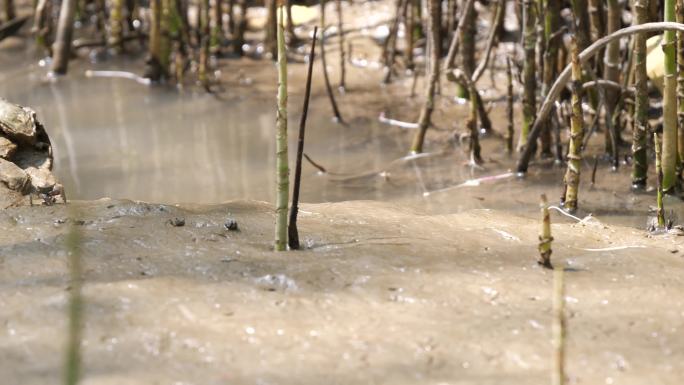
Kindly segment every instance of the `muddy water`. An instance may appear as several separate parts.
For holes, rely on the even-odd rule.
[[[179,91],[166,87],[148,87],[127,79],[107,78],[85,78],[83,66],[74,63],[71,75],[54,83],[43,81],[44,70],[36,66],[26,71],[4,75],[0,89],[3,96],[18,103],[34,107],[48,129],[55,149],[56,172],[75,199],[96,199],[104,196],[121,197],[160,202],[217,202],[238,198],[247,198],[268,201],[274,199],[274,94],[263,95],[247,86],[221,93],[221,100],[198,90]],[[309,122],[307,152],[323,164],[333,165],[337,170],[363,170],[388,160],[405,150],[403,144],[386,138],[375,120],[368,120],[365,124],[346,127],[332,122],[329,117],[313,109]],[[316,177],[316,169],[306,168],[307,187],[302,198],[308,201],[340,200],[345,198],[344,191]],[[86,67],[140,71],[134,65],[109,62],[103,65]],[[291,143],[295,143],[298,117],[297,107],[292,115]],[[292,106],[302,104],[296,93],[292,98]],[[374,155],[359,158],[366,152]]]
[[[180,91],[167,87],[145,86],[128,79],[112,78],[86,78],[85,69],[118,69],[141,72],[134,62],[110,60],[99,64],[74,63],[71,76],[52,82],[45,80],[45,70],[35,63],[21,70],[10,60],[5,64],[14,69],[1,77],[0,92],[10,100],[34,107],[49,132],[55,149],[56,171],[73,199],[97,199],[103,197],[123,197],[147,201],[174,203],[180,202],[211,203],[235,199],[273,201],[275,188],[273,169],[274,159],[272,68],[247,60],[227,63],[222,69],[225,73],[237,65],[238,72],[225,74],[225,90],[217,97],[193,88]],[[366,199],[402,202],[430,212],[456,212],[474,208],[495,208],[530,214],[536,211],[537,198],[543,191],[554,199],[559,196],[563,170],[557,167],[535,167],[524,181],[508,175],[515,161],[503,154],[503,142],[496,137],[483,139],[486,162],[482,167],[470,168],[462,146],[457,141],[445,140],[460,123],[450,121],[438,113],[435,140],[428,139],[429,154],[417,158],[406,157],[413,131],[378,123],[377,115],[383,110],[408,119],[419,106],[418,101],[408,98],[402,85],[385,89],[376,86],[377,72],[352,67],[351,93],[339,97],[347,122],[341,125],[330,119],[330,109],[321,84],[315,89],[308,126],[306,152],[329,171],[324,174],[305,162],[302,201],[318,202]],[[608,217],[607,221],[645,228],[653,195],[635,195],[629,191],[627,170],[613,174],[603,162],[599,168],[597,186],[590,187],[588,181],[592,158],[586,160],[580,206],[585,212]],[[301,65],[292,65],[291,158],[293,158],[301,95]],[[501,127],[503,106],[495,103],[492,117],[496,127]],[[443,107],[461,115],[463,107],[450,103]],[[467,182],[493,176],[501,177],[475,184]],[[671,209],[679,210],[680,204],[672,201]]]
[[[55,170],[73,199],[126,198],[155,202],[217,203],[232,199],[274,200],[274,144],[275,67],[259,60],[219,60],[217,70],[223,89],[213,96],[191,85],[180,91],[172,87],[141,85],[130,79],[85,77],[86,70],[119,70],[141,73],[141,57],[111,59],[100,53],[96,62],[88,62],[87,56],[73,62],[69,76],[48,82],[34,46],[25,39],[6,39],[0,47],[6,53],[0,60],[0,94],[10,100],[34,107],[50,133],[55,151]],[[504,154],[501,137],[483,138],[485,164],[479,168],[468,167],[463,145],[453,138],[453,132],[463,132],[467,107],[453,102],[453,90],[445,81],[435,118],[435,128],[430,130],[426,145],[428,156],[405,159],[413,131],[378,123],[380,111],[393,118],[415,122],[421,99],[409,96],[411,77],[400,77],[394,85],[380,87],[381,72],[371,66],[379,54],[377,46],[369,42],[378,29],[370,28],[349,36],[355,62],[369,60],[371,68],[347,67],[349,92],[337,96],[346,124],[333,123],[322,81],[320,66],[316,65],[305,152],[330,172],[322,173],[308,163],[304,163],[302,200],[307,203],[367,199],[398,202],[432,213],[457,212],[474,208],[502,209],[530,216],[535,214],[539,194],[546,193],[555,201],[560,196],[563,170],[557,167],[533,167],[525,181],[507,175],[514,166],[514,160]],[[595,187],[588,182],[594,155],[585,160],[580,197],[581,216],[591,213],[609,222],[645,228],[654,199],[653,193],[636,195],[629,191],[628,164],[617,173],[610,172],[608,165],[600,162]],[[304,64],[293,62],[290,67],[290,154],[294,155],[303,88]],[[503,73],[486,74],[480,82],[485,99],[500,100],[502,93]],[[502,133],[505,126],[504,104],[500,101],[489,103],[494,129]],[[684,205],[675,200],[667,202],[675,217],[684,217]],[[336,52],[331,48],[329,61],[335,64]],[[337,79],[336,66],[331,66],[333,82]],[[493,66],[502,65],[496,56],[492,60]],[[365,23],[376,23],[379,16]],[[601,147],[598,135],[595,148]],[[416,87],[422,88],[422,76]],[[484,178],[483,183],[472,182]]]
[[[146,86],[129,79],[113,78],[86,78],[87,70],[119,70],[142,74],[143,55],[132,42],[132,57],[110,58],[101,50],[79,52],[79,60],[72,60],[69,76],[53,81],[46,81],[46,68],[37,65],[41,57],[27,32],[19,38],[11,38],[0,43],[3,54],[0,60],[0,95],[14,102],[34,108],[49,132],[54,146],[56,172],[74,199],[96,199],[104,196],[170,203],[182,202],[211,203],[241,198],[274,201],[275,136],[274,132],[276,68],[267,61],[239,60],[221,60],[216,71],[223,84],[217,98],[192,85],[180,92],[171,86]],[[358,93],[338,96],[348,124],[340,125],[330,119],[330,109],[321,83],[322,73],[317,64],[307,132],[307,153],[320,163],[340,173],[353,174],[379,169],[391,160],[405,155],[409,139],[387,130],[376,121],[383,95],[367,104],[358,102]],[[304,169],[305,187],[302,192],[302,200],[314,202],[383,197],[372,190],[332,183],[307,164]],[[290,126],[291,160],[294,156],[298,122],[302,104],[304,65],[292,64],[290,71]],[[367,99],[378,91],[378,72],[350,68],[348,84],[357,91],[364,87]],[[350,19],[349,27],[372,25],[387,18],[388,6],[368,4],[355,11],[373,15],[360,20]],[[352,33],[361,39],[355,45],[356,58],[378,48],[368,41],[379,27]],[[335,48],[330,46],[330,61],[334,62]]]

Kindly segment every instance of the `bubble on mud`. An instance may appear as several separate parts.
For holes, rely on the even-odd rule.
[[[268,289],[275,290],[279,289],[284,290],[297,290],[298,287],[295,280],[283,274],[268,274],[261,277],[256,278],[255,282],[259,285],[268,287]]]
[[[309,249],[313,248],[315,246],[315,242],[314,239],[310,238],[306,238],[303,243],[304,243],[305,247],[303,248]]]
[[[490,287],[482,287],[482,289],[483,293],[487,295],[489,301],[493,301],[498,297],[499,293],[498,291]]]
[[[576,298],[572,297],[566,295],[565,300],[568,303],[577,303],[580,301]]]
[[[418,301],[414,298],[406,296],[398,295],[391,295],[390,297],[390,301],[394,302],[403,303],[413,304],[417,302]]]
[[[255,334],[255,330],[256,331],[254,327],[249,326],[245,328],[245,332],[250,335],[251,335]]]

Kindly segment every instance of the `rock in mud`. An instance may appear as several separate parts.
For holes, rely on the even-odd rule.
[[[6,136],[16,141],[32,145],[36,143],[38,136],[38,124],[36,120],[36,113],[31,109],[27,107],[23,107],[9,102],[0,98],[0,129],[4,132]]]
[[[61,196],[66,204],[65,193],[51,171],[53,162],[52,150],[50,140],[44,127],[36,118],[36,113],[30,108],[17,105],[0,98],[0,180],[4,184],[0,190],[0,208],[32,203],[33,194],[40,194],[45,204],[55,204],[55,196]]]
[[[168,221],[169,223],[170,224],[175,227],[181,227],[185,225],[185,218],[179,217],[174,217]]]
[[[229,218],[224,224],[224,226],[227,230],[232,231],[237,231],[238,229],[238,224],[236,220],[231,218]]]
[[[36,191],[43,192],[51,190],[57,182],[54,176],[48,169],[42,168],[29,167],[24,170],[29,175],[31,184]]]
[[[6,159],[10,159],[13,156],[17,149],[17,145],[8,139],[4,137],[0,137],[0,158]]]
[[[22,191],[26,185],[28,181],[28,174],[23,170],[19,167],[13,163],[4,159],[0,159],[0,181],[4,182],[11,190],[18,191]]]

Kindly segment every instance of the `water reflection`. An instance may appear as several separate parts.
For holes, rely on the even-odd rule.
[[[0,95],[14,102],[34,107],[53,141],[56,173],[74,199],[126,198],[165,203],[212,203],[235,199],[275,200],[275,95],[253,92],[248,88],[229,89],[221,101],[203,91],[178,91],[169,87],[149,87],[122,78],[85,78],[85,70],[99,67],[74,60],[69,76],[52,83],[44,81],[45,70],[36,65],[20,66],[21,61],[35,63],[39,58],[28,59],[24,49],[21,55],[0,58]],[[535,166],[526,180],[510,179],[423,196],[425,192],[458,185],[468,180],[507,172],[515,160],[504,155],[503,141],[493,138],[483,139],[483,151],[488,161],[480,168],[466,167],[467,155],[455,143],[442,149],[432,144],[434,155],[404,159],[411,135],[399,129],[379,124],[372,111],[344,111],[350,125],[338,125],[329,119],[329,107],[325,94],[314,92],[307,126],[306,153],[333,173],[322,175],[306,162],[303,167],[302,202],[317,202],[368,199],[397,202],[418,207],[426,212],[445,213],[474,209],[498,209],[537,217],[538,194],[545,193],[551,197],[560,197],[563,171]],[[629,190],[629,169],[624,166],[619,173],[610,173],[601,167],[596,187],[589,187],[585,178],[581,187],[580,210],[601,215],[608,221],[644,227],[653,195],[634,195]],[[290,159],[294,159],[297,126],[302,93],[291,88],[290,103]],[[105,69],[125,69],[141,72],[138,61],[122,59],[100,65]],[[493,121],[501,121],[503,109],[493,109]],[[683,205],[674,201],[667,210],[684,211]],[[392,99],[381,90],[377,97],[390,103]],[[340,100],[345,108],[344,98],[357,97],[349,93]]]
[[[146,87],[130,80],[117,78],[85,78],[84,73],[91,65],[73,62],[70,75],[55,82],[44,81],[44,69],[33,67],[28,72],[10,71],[11,75],[2,76],[0,91],[4,97],[14,102],[34,107],[53,141],[56,173],[74,199],[96,199],[107,196],[171,203],[182,202],[212,203],[233,199],[252,199],[274,201],[275,186],[274,97],[243,98],[239,93],[225,95],[228,100],[219,100],[203,92],[182,91],[163,87]],[[378,123],[370,119],[358,121],[350,126],[341,126],[329,120],[324,97],[314,97],[307,132],[306,152],[331,169],[347,172],[376,169],[404,153],[407,144],[386,130],[377,129]],[[349,199],[382,199],[382,194],[372,187],[332,182],[305,163],[302,199],[308,202],[331,201]],[[295,111],[290,118],[291,130],[290,153],[294,156],[298,109],[294,106]],[[291,97],[291,106],[301,105],[301,95],[295,94]],[[0,67],[12,67],[13,62],[4,62]],[[123,68],[136,63],[119,63]]]

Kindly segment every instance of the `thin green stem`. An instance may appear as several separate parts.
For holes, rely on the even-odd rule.
[[[288,98],[287,83],[287,62],[285,38],[283,19],[283,6],[278,8],[277,36],[278,62],[278,87],[277,102],[278,104],[276,126],[277,126],[276,141],[276,165],[277,181],[276,204],[275,251],[284,251],[287,247],[287,226],[289,191],[288,143],[287,140],[287,102]]]
[[[68,255],[69,279],[68,326],[68,330],[66,352],[66,358],[64,372],[64,385],[76,385],[79,381],[81,374],[81,344],[83,325],[83,300],[82,296],[83,274],[81,255],[81,235],[75,223],[75,218],[72,218],[69,232],[67,236],[66,245]]]
[[[676,50],[676,32],[668,29],[664,34],[664,40],[662,47],[664,54],[664,65],[665,71],[664,76],[663,99],[663,140],[662,147],[663,192],[673,194],[677,180],[676,176],[677,162],[677,110],[676,89],[677,85]],[[664,13],[664,22],[675,21],[675,0],[665,0]]]

